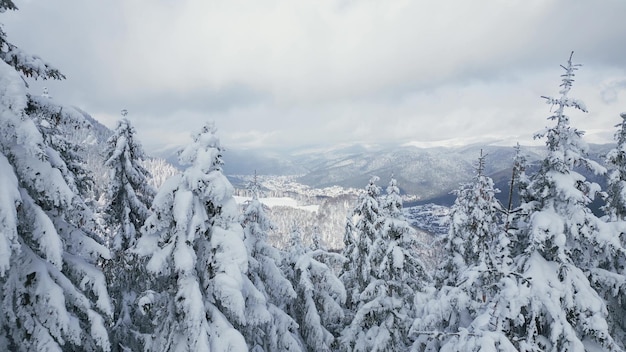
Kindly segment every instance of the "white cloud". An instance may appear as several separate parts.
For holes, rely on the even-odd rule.
[[[225,144],[278,146],[343,142],[473,140],[502,137],[529,139],[533,132],[545,126],[549,109],[538,97],[557,93],[561,65],[571,50],[576,50],[575,59],[584,63],[571,94],[586,101],[591,111],[587,118],[572,117],[577,126],[605,137],[626,105],[626,95],[619,84],[626,74],[623,64],[626,51],[620,44],[626,34],[621,15],[626,9],[626,2],[611,0],[603,3],[535,0],[437,1],[266,0],[250,2],[240,0],[182,1],[117,0],[106,2],[26,1],[15,14],[5,14],[6,33],[25,49],[40,54],[63,70],[69,78],[66,82],[47,84],[56,97],[109,121],[124,107],[129,109],[145,145],[157,150],[160,145],[188,142],[190,133],[206,120],[216,120]]]

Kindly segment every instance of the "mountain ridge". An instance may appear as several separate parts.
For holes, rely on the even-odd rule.
[[[336,148],[280,151],[226,149],[224,153],[224,170],[226,175],[297,175],[297,181],[313,188],[323,188],[337,185],[347,188],[363,188],[373,175],[381,178],[380,184],[384,185],[391,176],[397,179],[402,193],[415,195],[419,199],[417,203],[451,204],[454,199],[449,193],[463,183],[471,181],[476,172],[476,164],[481,151],[486,157],[485,171],[502,191],[500,197],[508,191],[515,148],[495,145],[474,144],[456,147],[438,147],[420,148],[413,146],[397,146],[363,147],[356,145]],[[537,163],[546,155],[545,146],[521,146],[530,164]],[[592,159],[599,161],[614,144],[590,144],[589,154]],[[176,162],[176,154],[157,155],[171,162]],[[594,178],[592,174],[584,172],[586,177]]]

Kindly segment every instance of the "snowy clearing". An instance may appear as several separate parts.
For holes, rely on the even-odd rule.
[[[299,205],[297,200],[289,197],[269,197],[267,198],[259,198],[260,202],[265,205],[271,208],[279,206],[289,207],[303,210],[311,212],[317,212],[319,209],[319,205]],[[235,196],[236,204],[243,204],[251,200],[251,197]]]

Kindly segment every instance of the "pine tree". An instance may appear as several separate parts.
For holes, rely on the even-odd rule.
[[[66,78],[58,69],[53,67],[39,57],[26,53],[19,48],[8,41],[5,33],[0,27],[0,59],[27,78],[42,79],[52,79],[61,80]],[[12,0],[0,0],[0,13],[10,10],[18,10]]]
[[[291,239],[288,253],[286,257],[286,271],[298,295],[289,305],[289,311],[299,325],[299,331],[303,341],[303,350],[310,351],[331,351],[335,340],[335,335],[343,318],[343,307],[346,297],[346,293],[343,284],[326,262],[330,261],[331,265],[343,262],[343,258],[337,254],[330,253],[322,249],[306,249],[302,242],[302,235],[298,227],[294,226],[291,235]]]
[[[402,201],[395,179],[392,178],[387,189],[387,195],[382,199],[381,218],[382,227],[375,237],[370,257],[372,269],[372,279],[360,296],[360,304],[352,321],[342,334],[342,342],[345,350],[364,351],[396,351],[407,350],[411,344],[408,333],[415,316],[413,300],[416,293],[423,290],[430,279],[420,258],[416,255],[417,243],[414,231],[402,215]]]
[[[351,216],[356,219],[356,223],[352,227],[353,222],[349,218],[346,227],[346,231],[344,237],[344,242],[345,246],[342,254],[347,260],[340,276],[346,290],[347,295],[346,300],[346,318],[350,321],[358,308],[360,303],[360,296],[363,291],[369,284],[371,280],[372,269],[370,261],[370,256],[373,244],[382,226],[381,211],[379,202],[380,188],[375,184],[379,177],[373,176],[366,187],[365,192],[360,195],[356,205]]]
[[[25,53],[7,41],[5,33],[0,30],[0,136],[0,182],[3,186],[0,198],[0,350],[21,351],[102,350],[106,351],[110,349],[105,322],[112,313],[104,276],[96,263],[110,256],[108,250],[100,243],[92,217],[83,199],[77,192],[76,178],[50,139],[43,135],[34,117],[28,115],[29,98],[23,77],[62,79],[63,75],[40,59]],[[0,12],[17,9],[11,0],[0,1]]]
[[[243,223],[245,243],[248,255],[249,268],[248,277],[254,286],[263,294],[265,305],[258,313],[257,320],[239,328],[245,337],[251,351],[297,351],[301,350],[298,334],[297,335],[298,325],[285,311],[289,303],[297,297],[291,283],[285,276],[279,267],[282,262],[282,254],[267,242],[268,231],[272,229],[273,225],[267,215],[263,205],[258,198],[259,190],[256,180],[250,185],[252,200],[245,206]]]
[[[154,197],[155,191],[148,183],[150,175],[141,164],[145,157],[142,147],[135,139],[135,130],[128,119],[124,118],[118,122],[113,135],[107,141],[107,147],[104,153],[106,158],[105,166],[109,168],[107,199],[103,212],[110,236],[109,245],[112,252],[112,259],[106,263],[105,268],[110,293],[114,301],[114,321],[110,331],[113,351],[131,350],[136,351],[143,349],[144,334],[150,332],[150,323],[143,321],[142,314],[138,311],[137,301],[140,294],[147,289],[150,279],[145,269],[145,261],[129,251],[136,243],[139,230],[150,214],[149,207]]]
[[[179,156],[180,163],[189,165],[185,171],[168,179],[157,194],[152,206],[153,212],[142,229],[142,237],[138,240],[137,251],[140,255],[151,256],[146,268],[157,277],[153,285],[153,292],[147,292],[140,300],[140,305],[153,316],[155,322],[154,339],[147,346],[148,350],[204,351],[223,350],[246,350],[247,346],[241,334],[232,325],[247,325],[250,313],[263,303],[263,296],[252,284],[246,275],[248,268],[248,258],[237,206],[233,197],[233,188],[222,172],[222,150],[213,124],[206,124]]]
[[[135,245],[138,231],[150,214],[149,208],[156,192],[153,187],[149,185],[150,174],[142,165],[145,155],[140,143],[136,140],[135,131],[128,119],[124,118],[118,122],[113,135],[107,140],[106,159],[105,165],[109,168],[109,183],[107,193],[107,202],[104,209],[107,223],[111,229],[111,246],[115,255],[120,254]]]
[[[591,269],[591,279],[598,291],[606,301],[609,314],[608,318],[611,334],[624,350],[626,348],[626,256],[623,249],[611,254],[601,267]],[[607,175],[607,190],[606,203],[603,208],[609,226],[614,228],[613,232],[619,235],[622,248],[626,245],[625,235],[626,231],[626,182],[626,113],[621,113],[622,123],[615,125],[618,129],[615,135],[617,146],[606,154],[606,162],[611,168]]]
[[[28,94],[29,101],[26,112],[33,120],[44,137],[46,144],[58,152],[58,159],[50,159],[53,163],[57,160],[65,164],[65,168],[61,168],[63,172],[63,176],[76,193],[80,195],[90,205],[96,197],[95,190],[95,184],[93,176],[87,168],[83,157],[85,149],[81,141],[76,141],[71,138],[78,130],[85,130],[91,127],[84,118],[75,108],[58,104],[53,99]]]
[[[614,137],[617,143],[616,147],[609,151],[606,156],[606,162],[612,170],[608,173],[606,205],[602,208],[610,221],[626,221],[626,113],[621,113],[622,123],[615,125],[618,129]]]
[[[586,180],[575,168],[585,167],[597,174],[606,173],[605,169],[597,163],[586,157],[588,148],[582,137],[584,133],[571,126],[569,116],[565,115],[565,108],[572,107],[583,112],[587,112],[584,103],[577,99],[570,98],[568,94],[572,86],[574,74],[580,65],[573,65],[570,58],[567,66],[563,66],[565,70],[559,98],[544,97],[549,104],[558,108],[548,119],[556,121],[556,126],[546,129],[535,136],[537,138],[545,137],[549,155],[542,161],[539,171],[532,178],[528,187],[529,197],[528,201],[541,215],[550,211],[560,215],[566,225],[562,234],[552,233],[537,239],[551,249],[546,252],[550,257],[545,259],[553,260],[559,257],[562,261],[567,257],[566,248],[574,264],[583,268],[593,267],[597,257],[594,253],[612,243],[604,241],[595,243],[598,239],[599,229],[599,221],[591,212],[587,206],[599,191],[599,186]]]
[[[315,225],[313,227],[313,231],[311,237],[311,242],[310,249],[314,251],[317,250],[327,251],[327,247],[323,242],[322,237],[319,226]]]
[[[356,234],[352,218],[352,214],[346,216],[346,223],[343,238],[343,248],[341,253],[346,259],[342,266],[340,273],[340,279],[344,285],[347,294],[345,308],[346,306],[346,317],[350,322],[352,317],[356,300],[352,298],[354,291],[358,291],[358,289],[353,290],[353,286],[357,281],[357,269],[355,265],[359,254],[357,245],[356,244]]]
[[[493,180],[484,174],[484,165],[485,159],[481,152],[476,175],[472,183],[462,185],[460,189],[454,192],[457,196],[455,202],[450,211],[449,219],[450,223],[449,231],[443,242],[445,249],[444,262],[435,275],[438,286],[449,285],[453,286],[460,281],[459,278],[468,267],[476,266],[486,263],[491,267],[495,253],[488,253],[493,238],[502,231],[500,227],[501,221],[499,217],[501,207],[494,195],[500,191],[494,188]]]
[[[527,191],[529,180],[526,174],[527,162],[526,156],[523,152],[519,143],[518,142],[514,148],[515,152],[513,159],[513,166],[511,179],[509,187],[509,191],[507,205],[506,209],[504,211],[505,217],[504,224],[505,230],[507,233],[512,226],[517,226],[512,222],[516,218],[516,214],[522,210],[519,207],[514,209],[514,200],[517,196],[519,204],[528,198]]]
[[[575,72],[580,65],[573,64],[570,56],[563,75],[559,98],[544,97],[549,104],[557,107],[554,113],[547,119],[556,121],[556,125],[539,133],[536,137],[545,137],[548,155],[542,162],[537,173],[531,176],[518,224],[522,225],[515,232],[521,251],[514,259],[515,269],[520,278],[511,284],[507,293],[516,292],[514,300],[509,300],[507,310],[502,316],[500,322],[508,331],[511,339],[519,350],[527,351],[600,349],[610,351],[619,351],[608,329],[606,305],[588,281],[586,271],[609,266],[611,253],[621,250],[619,243],[609,228],[586,207],[599,189],[599,185],[588,182],[575,168],[588,167],[599,173],[604,169],[586,157],[586,145],[582,139],[583,132],[572,127],[564,109],[572,107],[586,113],[585,105],[580,101],[569,97]]]
[[[494,188],[493,180],[484,174],[485,157],[481,152],[476,175],[471,183],[463,185],[456,193],[457,197],[450,213],[450,230],[445,240],[444,261],[435,274],[437,278],[435,289],[416,296],[418,313],[412,329],[417,338],[413,348],[417,350],[468,351],[478,351],[485,346],[500,351],[512,351],[514,348],[502,327],[493,321],[499,316],[500,292],[511,275],[510,241],[503,227],[500,216],[502,207],[495,197],[498,190]]]
[[[383,206],[384,222],[382,234],[378,241],[385,250],[378,252],[384,254],[383,259],[374,261],[380,264],[378,270],[379,274],[378,278],[385,280],[391,285],[396,285],[390,288],[404,298],[406,306],[411,306],[413,297],[418,292],[423,290],[432,280],[416,250],[422,247],[415,235],[415,231],[404,217],[403,208],[403,203],[396,179],[392,177],[387,188],[387,195],[383,199]]]

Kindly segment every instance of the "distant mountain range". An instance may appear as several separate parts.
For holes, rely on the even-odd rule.
[[[396,178],[403,193],[415,195],[417,200],[406,206],[431,203],[445,205],[451,205],[455,197],[449,193],[462,183],[471,181],[476,172],[476,164],[482,149],[486,157],[485,173],[493,178],[496,185],[501,191],[499,197],[504,203],[508,193],[514,150],[512,146],[487,145],[475,144],[459,147],[441,147],[423,148],[405,145],[371,145],[353,144],[330,147],[281,150],[247,149],[227,148],[224,154],[224,170],[227,175],[251,175],[255,173],[262,175],[298,175],[295,181],[313,188],[322,188],[336,185],[341,187],[362,189],[373,175],[380,177],[379,185],[384,188],[392,174]],[[101,152],[104,148],[104,142],[113,133],[82,110],[77,109],[83,116],[89,128],[85,131],[74,136],[85,146],[87,159],[90,167],[97,175],[104,172]],[[522,149],[530,162],[535,164],[542,158],[546,151],[544,146],[523,146]],[[164,159],[176,167],[179,167],[176,151],[181,148],[169,148],[151,156]],[[591,144],[589,153],[592,159],[601,162],[603,155],[614,145],[610,144],[598,145]],[[584,172],[586,177],[602,185],[603,181],[600,177]],[[231,177],[236,187],[242,178]]]
[[[363,188],[372,176],[380,177],[379,185],[384,188],[392,174],[396,178],[403,193],[416,195],[418,200],[412,204],[433,203],[447,205],[451,205],[455,197],[449,193],[462,183],[469,182],[476,173],[476,165],[482,149],[486,157],[485,173],[493,178],[496,185],[502,192],[499,196],[503,202],[508,195],[514,152],[514,147],[475,144],[462,147],[452,147],[420,148],[412,146],[369,146],[355,145],[324,149],[291,150],[287,151],[241,150],[227,150],[224,154],[225,165],[224,170],[227,175],[250,175],[256,173],[262,175],[299,175],[296,181],[314,188],[321,188],[336,185],[348,188]],[[537,164],[546,153],[545,146],[521,147],[531,164]],[[613,145],[590,145],[590,157],[597,161],[601,161],[603,156]],[[170,155],[157,155],[171,162],[176,163],[176,155],[170,151]],[[602,179],[583,171],[586,177],[602,184]]]
[[[268,190],[290,197],[307,198],[302,202],[319,205],[318,215],[279,207],[272,211],[275,221],[289,227],[298,219],[302,226],[320,226],[325,241],[334,248],[340,245],[344,226],[343,221],[353,205],[357,192],[353,190],[347,190],[351,197],[333,194],[331,185],[362,190],[373,175],[380,177],[378,185],[384,188],[392,174],[397,179],[403,193],[416,196],[404,202],[407,218],[412,224],[431,234],[439,234],[447,232],[447,226],[443,221],[447,207],[455,201],[451,191],[458,188],[461,183],[469,182],[476,173],[476,164],[482,150],[486,157],[485,172],[502,192],[498,196],[504,205],[507,201],[514,151],[513,147],[474,144],[462,147],[449,147],[420,148],[413,146],[377,146],[356,144],[338,146],[330,148],[313,148],[278,151],[258,149],[251,150],[227,149],[224,154],[224,171],[236,188],[244,189],[244,183],[255,173],[266,176],[297,175],[289,178],[273,177],[263,177],[265,181],[278,185]],[[72,135],[72,139],[83,146],[84,158],[95,179],[94,200],[98,199],[105,190],[107,172],[102,152],[105,148],[105,141],[113,132],[84,112],[77,109],[76,119],[85,119],[77,125],[83,126]],[[151,156],[158,158],[148,161],[145,166],[153,173],[155,186],[160,185],[164,179],[177,171],[160,158],[181,169],[177,159],[177,148],[171,148]],[[530,173],[546,153],[545,146],[521,147],[531,164]],[[613,145],[590,145],[590,156],[601,163],[602,157]],[[587,178],[600,184],[604,190],[603,178],[584,172]],[[597,213],[602,201],[597,201],[590,206]],[[305,185],[319,192],[307,191]]]

